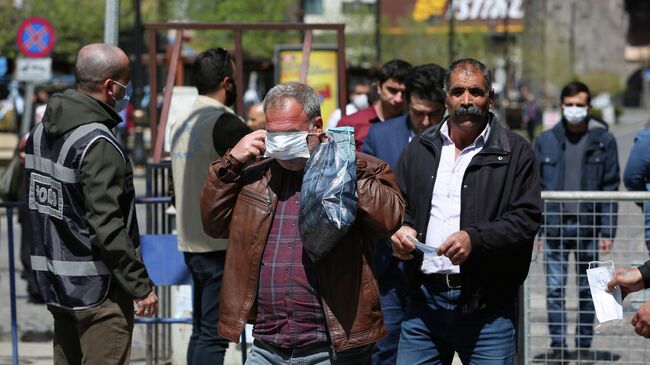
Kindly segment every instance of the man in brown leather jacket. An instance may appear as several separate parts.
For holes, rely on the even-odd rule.
[[[298,227],[298,214],[303,171],[307,158],[322,138],[322,121],[318,96],[309,86],[299,83],[289,83],[274,86],[263,101],[268,130],[258,130],[246,136],[230,151],[211,165],[201,198],[202,221],[205,231],[213,237],[229,238],[225,265],[218,330],[221,335],[236,342],[247,320],[254,323],[253,336],[255,340],[247,364],[283,364],[289,359],[302,359],[305,364],[364,364],[370,362],[372,344],[386,334],[379,303],[378,288],[370,266],[374,238],[388,235],[400,226],[404,211],[404,203],[393,175],[387,163],[359,152],[356,159],[358,204],[356,221],[348,232],[322,260],[312,262],[304,251]],[[271,156],[257,162],[244,166],[262,156]]]

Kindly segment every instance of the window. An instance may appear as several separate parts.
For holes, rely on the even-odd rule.
[[[304,13],[312,15],[312,14],[317,15],[323,14],[323,11],[322,0],[304,0]]]

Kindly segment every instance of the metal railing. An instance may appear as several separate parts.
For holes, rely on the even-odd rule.
[[[523,363],[558,364],[616,363],[623,364],[650,364],[650,342],[634,333],[630,320],[634,313],[650,297],[645,290],[632,294],[624,301],[624,319],[620,325],[597,329],[598,322],[595,317],[585,270],[590,260],[606,261],[612,260],[616,267],[636,267],[649,258],[645,240],[644,214],[638,204],[650,201],[650,192],[542,192],[544,216],[539,239],[536,243],[529,274],[523,289],[522,311],[523,317],[519,340],[523,347]],[[608,253],[599,252],[599,232],[606,232],[615,229],[612,248]],[[589,315],[594,315],[593,323],[589,323]],[[562,327],[566,328],[566,336],[562,336]],[[562,345],[566,346],[552,347],[552,342]],[[591,341],[590,349],[577,346],[586,346]],[[562,266],[561,262],[566,262],[566,272]],[[593,335],[589,335],[589,328],[593,328]],[[562,356],[559,360],[552,355]],[[575,324],[581,322],[580,328]]]
[[[0,202],[0,208],[5,208],[6,210],[7,244],[9,269],[9,274],[10,296],[9,294],[10,308],[11,338],[12,342],[12,365],[18,365],[19,354],[18,349],[18,328],[16,302],[16,285],[15,276],[16,270],[15,266],[14,241],[14,226],[13,218],[15,209],[26,204],[23,202]],[[0,223],[0,231],[2,226]]]

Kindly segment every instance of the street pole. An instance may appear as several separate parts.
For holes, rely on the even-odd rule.
[[[448,34],[448,39],[449,65],[454,61],[455,57],[455,17],[454,13],[453,0],[449,0],[448,4],[450,17],[449,23]]]
[[[119,15],[119,0],[106,0],[105,15],[104,39],[104,43],[113,45],[118,46]]]
[[[143,39],[144,35],[141,16],[141,0],[134,0],[135,17],[134,30],[135,37],[134,44],[134,70],[133,74],[134,78],[133,82],[134,86],[134,98],[133,102],[136,110],[133,115],[136,124],[133,149],[132,154],[133,161],[135,165],[140,166],[144,165],[147,161],[147,155],[144,143],[143,129],[145,112],[140,108],[143,95],[144,81],[144,66],[142,63],[142,55],[144,51],[144,44]],[[155,57],[156,51],[150,52],[150,57]]]
[[[376,56],[376,60],[375,60],[378,65],[381,64],[381,52],[382,54],[381,45],[381,0],[376,0],[375,9],[375,40]]]

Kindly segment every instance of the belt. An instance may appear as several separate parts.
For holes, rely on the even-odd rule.
[[[321,352],[326,352],[330,350],[330,346],[326,343],[320,343],[300,348],[281,348],[263,341],[255,339],[253,344],[258,347],[262,348],[273,353],[279,354],[283,356],[288,358],[297,357],[302,357],[310,355]]]
[[[442,288],[457,289],[461,287],[461,274],[456,273],[446,274],[437,274],[427,274],[423,275],[423,283]]]

